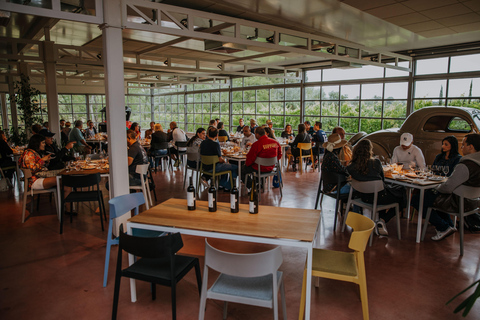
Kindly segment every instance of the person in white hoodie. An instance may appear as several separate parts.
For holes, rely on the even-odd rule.
[[[454,190],[461,185],[471,186],[476,187],[480,187],[480,134],[467,134],[463,140],[461,148],[464,156],[460,160],[453,172],[446,182],[439,185],[436,189],[439,193],[435,198],[437,206],[441,203],[442,208],[458,207],[458,204],[452,202],[451,205],[445,201],[441,202],[442,198],[447,199],[449,194],[453,193]],[[429,222],[435,226],[437,233],[431,240],[437,241],[443,239],[456,231],[451,220],[450,215],[434,210],[432,210]],[[465,211],[469,211],[480,205],[480,200],[475,200],[465,199]],[[435,207],[435,202],[431,205]]]
[[[420,148],[413,144],[413,135],[409,133],[402,133],[400,140],[400,146],[398,146],[394,149],[392,158],[391,159],[391,163],[402,163],[407,170],[411,163],[415,163],[415,165],[421,169],[427,168],[426,167],[425,159],[422,152]]]

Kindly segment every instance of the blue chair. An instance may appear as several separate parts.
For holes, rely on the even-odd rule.
[[[106,287],[108,275],[109,264],[111,245],[119,245],[119,237],[112,239],[113,219],[120,217],[127,213],[131,212],[131,210],[135,210],[134,215],[139,214],[139,206],[146,203],[143,193],[133,193],[115,197],[109,201],[110,206],[109,223],[107,239],[105,263],[103,287]],[[133,229],[133,235],[144,237],[153,237],[162,235],[163,232],[139,229]]]

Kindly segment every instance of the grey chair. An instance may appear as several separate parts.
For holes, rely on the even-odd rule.
[[[434,209],[438,211],[446,213],[460,218],[459,230],[460,234],[460,255],[463,255],[464,251],[464,217],[476,213],[480,213],[480,208],[478,207],[472,210],[465,212],[464,207],[464,199],[475,199],[480,198],[480,187],[473,187],[461,185],[452,192],[458,197],[459,208],[458,212],[450,212],[435,208]],[[428,223],[433,208],[429,207],[427,211],[425,223],[423,228],[421,241],[423,241],[425,236]]]
[[[22,205],[22,223],[26,222],[25,221],[26,209],[26,203],[28,194],[31,194],[32,198],[31,203],[31,212],[33,212],[33,203],[34,203],[33,199],[34,195],[36,195],[48,193],[53,193],[56,207],[57,211],[57,213],[60,217],[60,212],[59,212],[57,196],[58,196],[57,192],[57,188],[53,188],[40,190],[36,190],[29,188],[29,180],[31,179],[32,175],[30,169],[21,168],[24,175],[24,191]]]
[[[351,205],[355,205],[372,211],[372,215],[371,219],[376,222],[379,218],[378,216],[378,212],[383,210],[387,210],[391,208],[395,208],[396,214],[396,219],[398,239],[401,240],[400,220],[399,203],[394,203],[383,205],[378,205],[378,193],[384,190],[384,184],[382,180],[366,181],[359,181],[352,179],[350,182],[351,187],[345,211],[346,216],[343,221],[342,230],[343,233],[345,229],[345,225],[347,218]],[[359,192],[366,194],[374,193],[374,199],[372,204],[364,202],[359,198],[353,198],[353,191],[354,189]],[[370,239],[369,245],[372,245],[373,234]]]
[[[261,186],[261,180],[272,176],[278,176],[279,182],[280,193],[283,198],[283,181],[281,177],[281,173],[278,160],[276,156],[271,158],[265,158],[257,157],[255,161],[258,167],[258,170],[252,174],[248,174],[255,178],[256,176],[257,180],[258,186]],[[273,170],[269,172],[261,172],[261,167],[275,166]],[[260,192],[259,194],[259,200],[260,198]],[[265,185],[266,183],[262,184]]]

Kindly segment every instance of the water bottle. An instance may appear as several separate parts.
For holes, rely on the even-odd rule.
[[[212,182],[209,189],[208,190],[208,204],[209,212],[216,212],[217,210],[217,194],[216,189],[214,185],[215,181],[214,180],[216,179],[212,179]]]
[[[255,187],[255,181],[256,180],[252,179],[252,188],[250,196],[249,205],[249,213],[252,214],[257,214],[258,212],[258,196],[257,191]]]
[[[234,179],[233,182],[233,188],[231,189],[230,198],[231,213],[238,213],[239,211],[239,192],[236,186],[236,179]]]
[[[190,183],[187,189],[187,204],[188,210],[195,210],[196,208],[195,189],[193,185],[192,175],[191,177],[190,175]]]

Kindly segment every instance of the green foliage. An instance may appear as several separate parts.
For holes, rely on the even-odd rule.
[[[480,280],[477,280],[465,289],[456,295],[446,303],[447,305],[469,289],[476,285],[477,286],[474,292],[469,296],[455,308],[454,313],[459,313],[463,308],[464,310],[461,316],[466,317],[476,301],[480,296]]]
[[[17,108],[20,112],[19,113],[20,119],[25,127],[16,129],[14,128],[11,129],[11,141],[18,145],[27,144],[30,134],[30,129],[33,124],[42,123],[43,121],[43,117],[37,115],[44,111],[38,102],[38,98],[40,95],[40,91],[30,86],[29,77],[21,73],[20,80],[15,83],[15,96],[10,96],[10,101],[15,101]]]

